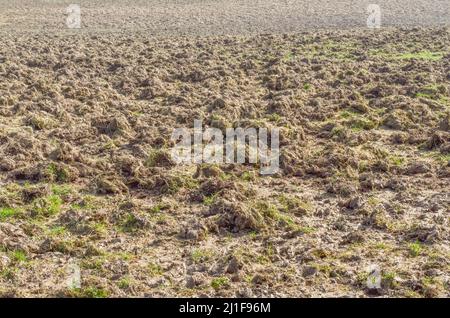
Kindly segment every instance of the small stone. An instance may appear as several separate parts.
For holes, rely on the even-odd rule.
[[[407,169],[406,172],[411,175],[417,174],[421,174],[429,172],[431,169],[430,164],[429,164],[425,162],[414,162],[416,163],[412,163]]]

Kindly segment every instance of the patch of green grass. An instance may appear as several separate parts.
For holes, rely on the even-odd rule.
[[[17,209],[12,208],[8,208],[4,207],[6,208],[0,208],[0,221],[4,221],[5,220],[13,217],[17,215],[18,213]]]
[[[272,204],[265,202],[260,202],[256,204],[256,209],[266,218],[277,220],[280,218],[280,213],[276,206]]]
[[[286,62],[286,61],[290,61],[294,59],[295,55],[291,52],[287,52],[283,57],[282,60]]]
[[[249,284],[251,284],[253,279],[253,276],[249,274],[248,274],[244,276],[244,281]]]
[[[70,205],[70,208],[74,210],[82,210],[83,208],[80,204],[76,203],[74,203]]]
[[[222,117],[220,115],[216,114],[212,114],[211,116],[211,120],[213,120],[218,121],[222,119]]]
[[[381,243],[376,243],[373,247],[378,250],[385,250],[389,249],[389,245],[383,242],[379,242]]]
[[[151,220],[159,224],[162,224],[168,222],[169,216],[166,214],[161,213],[159,214],[158,214],[151,218]]]
[[[108,232],[108,228],[107,224],[106,224],[102,222],[96,222],[92,224],[91,223],[91,227],[95,234],[100,235],[106,235]]]
[[[49,235],[52,236],[58,236],[65,235],[67,233],[67,229],[63,226],[55,226],[49,229]]]
[[[0,277],[1,277],[7,280],[13,280],[16,275],[17,271],[18,273],[18,268],[16,267],[7,267],[0,271]]]
[[[117,148],[117,147],[114,140],[111,140],[107,141],[104,145],[103,143],[102,149],[105,150],[110,150],[116,148]]]
[[[433,96],[431,94],[419,92],[415,94],[415,97],[418,98],[422,98],[433,99]]]
[[[272,243],[269,243],[266,247],[264,251],[265,254],[270,258],[274,256],[275,254],[275,250]]]
[[[100,288],[94,287],[90,286],[92,287],[88,287],[82,290],[82,294],[84,297],[91,298],[106,298],[109,296],[109,292],[107,290]]]
[[[149,153],[146,161],[145,162],[145,166],[150,167],[160,167],[169,166],[173,164],[170,154],[164,149],[152,149]]]
[[[24,263],[28,260],[26,252],[22,250],[15,250],[10,253],[10,256],[13,261],[17,263]]]
[[[312,45],[311,47],[307,47],[308,51],[309,52],[305,52],[306,56],[314,57],[322,59],[324,58],[329,59],[335,59],[343,61],[348,61],[354,59],[352,52],[355,47],[357,47],[356,43],[346,41],[342,42],[332,40],[328,40],[319,45]]]
[[[296,230],[298,229],[298,226],[296,222],[289,216],[284,215],[280,214],[279,218],[278,216],[278,221],[283,224],[287,225],[287,227],[291,229]]]
[[[31,116],[28,120],[28,124],[36,130],[42,130],[51,127],[52,122],[47,118],[39,116],[33,115],[35,116]]]
[[[423,155],[426,157],[429,157],[436,161],[436,163],[440,164],[447,165],[448,162],[450,162],[450,154],[443,154],[437,151],[429,151],[431,152],[427,152]]]
[[[434,52],[427,50],[416,52],[393,53],[385,50],[377,49],[369,49],[369,55],[373,56],[377,56],[388,59],[393,59],[408,60],[415,59],[432,61],[436,61],[441,60],[444,56],[444,52]]]
[[[131,283],[129,278],[128,277],[124,277],[122,278],[118,281],[117,286],[121,289],[126,289],[130,287]]]
[[[226,277],[216,277],[218,278],[214,278],[211,282],[211,286],[216,290],[222,289],[221,288],[229,285],[229,279]]]
[[[47,171],[50,176],[51,176],[52,180],[55,180],[59,182],[66,182],[69,180],[69,176],[70,174],[68,170],[63,167],[57,166],[56,164],[52,163],[47,167]]]
[[[393,165],[399,167],[404,165],[406,161],[407,160],[403,157],[394,155],[390,155],[388,158],[389,162]]]
[[[298,225],[291,216],[286,215],[280,212],[280,210],[273,204],[266,202],[260,202],[255,205],[255,209],[262,215],[264,219],[276,221],[279,225],[286,226],[293,230],[298,230],[299,226]]]
[[[450,107],[450,98],[443,96],[441,96],[438,100],[438,102],[444,105],[445,106]]]
[[[230,174],[225,172],[221,172],[219,176],[219,178],[223,181],[228,181],[234,179],[235,179],[235,175],[234,174]],[[263,125],[262,123],[261,125]]]
[[[191,258],[194,263],[202,263],[212,258],[213,254],[214,253],[210,250],[202,249],[196,248],[198,249],[194,249],[191,253]]]
[[[405,53],[399,54],[395,56],[397,59],[403,59],[407,60],[412,59],[416,59],[432,61],[436,61],[441,60],[444,56],[445,55],[441,52],[433,52],[425,50],[426,51],[422,51],[414,53]]]
[[[266,115],[266,117],[269,121],[277,123],[279,123],[283,118],[282,116],[276,113],[274,113]]]
[[[51,188],[52,192],[54,195],[63,196],[68,195],[72,193],[72,190],[70,186],[68,185],[60,185],[56,184],[51,186],[53,187]]]
[[[102,271],[105,263],[107,261],[105,257],[104,256],[101,256],[93,258],[89,259],[86,259],[81,262],[81,267],[85,269],[95,270],[98,271]]]
[[[152,277],[154,277],[159,276],[163,274],[163,270],[161,266],[159,264],[151,263],[147,266],[147,267],[149,275]]]
[[[218,195],[218,193],[208,196],[204,196],[203,199],[203,204],[207,206],[211,206],[215,201]]]
[[[444,85],[432,84],[422,87],[415,95],[415,97],[418,98],[420,97],[429,99],[438,100],[445,105],[446,103],[446,97],[441,97],[441,96],[446,94],[446,89]]]
[[[21,185],[20,185],[16,183],[9,183],[1,187],[0,189],[0,193],[11,194],[18,195],[20,192],[22,188]]]
[[[270,260],[268,256],[264,255],[258,255],[256,258],[257,263],[262,264],[260,265],[265,265],[270,263]]]
[[[92,210],[98,208],[96,207],[102,206],[103,202],[97,197],[91,195],[87,195],[85,196],[84,196],[82,201],[81,203],[81,207],[84,209]]]
[[[388,288],[391,288],[396,286],[396,282],[395,279],[397,275],[393,272],[387,272],[382,275],[382,285]]]
[[[312,85],[311,87],[311,84],[308,83],[304,83],[303,88],[304,90],[308,90],[311,89]]]
[[[309,234],[315,232],[316,230],[315,228],[307,226],[301,226],[303,227],[298,227],[298,231],[305,234]]]
[[[404,292],[404,296],[407,298],[419,298],[420,296],[421,295],[417,292],[412,290],[407,290]]]
[[[378,125],[375,121],[362,117],[358,118],[354,118],[349,121],[348,124],[353,131],[370,130],[376,128]]]
[[[314,263],[316,264],[311,264],[311,266],[315,267],[317,270],[326,274],[329,275],[333,269],[333,267],[331,265],[327,264],[320,264]]]
[[[170,176],[167,180],[167,185],[163,190],[163,192],[166,192],[170,194],[174,194],[178,193],[181,189],[187,189],[192,190],[198,187],[199,184],[198,181],[190,176]]]
[[[412,257],[416,257],[420,255],[422,251],[422,247],[421,243],[417,241],[417,242],[409,244],[408,247],[409,252]]]
[[[34,201],[33,202],[33,212],[38,215],[47,217],[58,213],[61,211],[61,207],[63,203],[62,199],[57,195],[50,195],[48,196],[43,198],[39,198]]]
[[[427,292],[427,289],[433,289],[431,290],[438,288],[439,286],[444,287],[441,285],[443,285],[442,281],[439,280],[434,277],[428,276],[424,276],[421,280],[422,285],[424,286],[426,290],[424,291],[426,296],[430,292]]]
[[[150,213],[155,214],[163,213],[161,212],[164,210],[170,208],[170,204],[162,202],[159,203],[155,205],[151,208],[150,209]]]
[[[361,173],[367,171],[367,170],[369,167],[369,161],[367,160],[360,160],[358,163],[358,171]]]
[[[141,223],[137,217],[133,214],[132,213],[128,213],[124,218],[121,223],[120,226],[120,230],[124,232],[134,232],[138,230],[141,227]]]
[[[283,195],[280,195],[278,199],[281,205],[281,210],[284,212],[289,212],[293,213],[297,215],[303,215],[312,212],[313,208],[313,207],[309,202],[305,202],[300,199],[296,197]]]
[[[396,203],[395,202],[392,206],[393,209],[395,213],[400,214],[398,215],[403,214],[405,213],[405,211],[401,205]]]
[[[344,110],[339,113],[339,117],[345,119],[351,118],[359,115],[358,113],[352,110]]]
[[[448,163],[449,161],[450,163],[450,154],[440,154],[436,159],[440,162],[444,164]]]
[[[371,206],[373,207],[376,206],[381,203],[380,200],[375,197],[372,196],[368,198],[367,203]]]
[[[247,182],[254,181],[256,178],[256,174],[254,172],[246,171],[242,173],[240,177],[243,180]]]
[[[53,251],[56,251],[64,254],[68,254],[72,253],[77,245],[80,244],[80,241],[75,239],[70,239],[65,238],[61,239],[55,240],[55,245],[51,247]]]
[[[330,131],[331,136],[336,137],[340,139],[345,139],[349,132],[349,129],[346,127],[339,124],[332,128],[331,133]]]

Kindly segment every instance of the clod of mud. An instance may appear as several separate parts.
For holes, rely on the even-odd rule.
[[[56,161],[68,162],[81,161],[82,161],[80,153],[75,149],[70,144],[63,142],[50,154],[50,158]]]
[[[265,227],[263,216],[259,212],[252,208],[250,208],[241,203],[220,198],[209,208],[209,215],[218,215],[217,224],[219,228],[223,228],[233,232],[238,232],[246,230],[259,230]]]
[[[407,167],[405,172],[410,175],[421,174],[427,173],[431,171],[432,168],[430,164],[426,162],[414,162]]]
[[[46,196],[50,194],[50,187],[47,185],[35,185],[37,186],[27,187],[22,189],[21,192],[21,196],[23,199],[23,201],[29,203],[38,198]]]
[[[242,269],[244,265],[242,261],[238,258],[235,256],[233,256],[230,260],[226,269],[226,272],[231,274],[235,274],[236,273]]]
[[[430,227],[418,226],[408,230],[405,233],[405,238],[408,240],[413,241],[417,241],[425,243],[435,243],[435,242],[440,240],[441,238],[440,231],[435,227]]]
[[[200,223],[197,222],[193,224],[184,225],[181,230],[180,233],[180,237],[187,240],[200,241],[206,238],[206,236],[208,232],[208,227]]]
[[[449,113],[440,121],[439,125],[439,129],[444,130],[442,131],[450,132],[450,113]]]
[[[110,117],[101,117],[97,118],[92,122],[92,126],[96,127],[99,133],[108,135],[111,137],[119,136],[120,135],[129,136],[131,133],[131,128],[129,123],[126,117],[122,115]]]
[[[17,226],[7,223],[0,223],[0,248],[11,251],[20,250],[18,251],[30,252],[38,250],[36,246],[32,241],[24,232],[22,229]]]
[[[385,119],[383,121],[383,125],[384,125],[389,128],[391,128],[397,130],[405,130],[410,127],[411,127],[412,123],[412,122],[405,111],[397,109],[398,110],[395,110],[391,113],[387,115]]]
[[[16,165],[15,161],[13,159],[9,158],[3,158],[1,159],[0,160],[0,171],[11,171],[15,169]]]
[[[127,193],[128,191],[128,187],[119,179],[117,177],[111,176],[110,177],[104,176],[105,177],[100,177],[95,180],[93,184],[93,189],[94,189],[100,194],[116,194]]]
[[[194,175],[192,176],[195,178],[205,177],[206,178],[216,177],[220,176],[223,172],[222,171],[219,167],[206,165],[207,166],[198,166]]]

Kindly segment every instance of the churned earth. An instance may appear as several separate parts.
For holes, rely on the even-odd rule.
[[[302,31],[306,29],[329,28],[345,29],[366,27],[369,4],[379,5],[381,16],[381,22],[384,27],[401,27],[448,26],[450,22],[450,2],[446,0],[357,0],[341,0],[337,1],[327,0],[159,0],[12,0],[0,0],[0,29],[10,29],[41,33],[51,31],[60,32],[65,26],[67,7],[71,4],[80,5],[83,31],[120,32],[124,30],[144,30],[148,34],[159,36],[194,35],[215,35],[293,32]]]
[[[0,53],[0,293],[4,297],[198,297],[329,297],[448,297],[450,289],[449,219],[450,205],[450,37],[449,27],[423,27],[406,29],[354,30],[313,30],[290,33],[154,37],[144,32],[51,32],[3,31]],[[193,127],[194,119],[201,119],[205,127],[280,128],[280,173],[261,177],[258,164],[176,165],[170,155],[172,129]],[[378,269],[381,282],[377,287]]]

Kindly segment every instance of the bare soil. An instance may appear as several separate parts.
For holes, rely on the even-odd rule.
[[[119,32],[134,30],[144,31],[148,35],[160,36],[199,35],[216,35],[294,32],[320,28],[334,29],[366,28],[368,14],[367,9],[369,4],[376,3],[381,9],[381,20],[383,27],[401,27],[448,26],[450,22],[450,2],[446,0],[375,0],[341,0],[337,1],[323,0],[155,0],[17,0],[0,0],[0,29],[8,29],[42,33],[65,30],[66,8],[71,4],[79,4],[81,8],[83,32],[97,31],[102,32]]]
[[[316,30],[279,34],[152,37],[144,32],[97,33],[75,32],[41,34],[3,31],[0,52],[0,293],[4,297],[144,297],[194,296],[239,297],[283,297],[340,296],[363,297],[449,297],[450,127],[450,35],[448,27],[406,29],[356,30]],[[281,173],[262,178],[256,165],[175,165],[169,156],[172,130],[177,127],[192,128],[194,119],[201,119],[208,127],[281,127]],[[380,288],[367,288],[368,268],[375,265],[382,271]],[[68,285],[74,266],[80,267],[81,285],[78,289]]]

